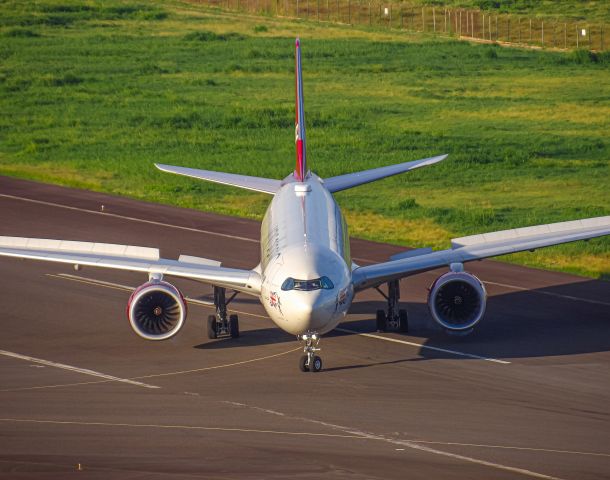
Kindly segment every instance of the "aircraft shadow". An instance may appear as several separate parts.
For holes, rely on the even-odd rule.
[[[296,347],[300,345],[296,340],[295,336],[289,334],[277,328],[264,328],[260,329],[249,330],[241,333],[239,337],[234,339],[229,337],[221,338],[213,340],[208,340],[207,342],[196,345],[193,348],[204,350],[210,350],[230,348],[269,345],[283,343],[293,343]]]
[[[515,358],[571,355],[610,351],[610,283],[593,280],[534,290],[512,292],[488,297],[487,308],[485,316],[470,335],[464,336],[447,335],[432,319],[425,303],[402,303],[409,313],[409,338],[417,337],[421,344],[493,358]],[[384,301],[356,301],[350,310],[351,314],[370,314],[370,319],[342,322],[341,327],[360,332],[373,332],[375,328],[374,311],[384,307]],[[467,358],[421,348],[420,355],[425,358]],[[333,334],[346,334],[340,331]]]
[[[491,358],[517,358],[571,355],[610,351],[610,283],[593,280],[535,290],[522,291],[493,295],[488,298],[486,315],[469,336],[448,335],[432,320],[426,304],[419,302],[402,302],[401,306],[409,311],[409,334],[401,334],[410,340],[421,344]],[[277,328],[270,327],[245,331],[238,339],[225,339],[211,340],[193,347],[198,349],[209,350],[246,346],[255,346],[284,343],[299,345],[295,338]],[[350,315],[339,327],[364,333],[375,333],[375,311],[385,307],[384,301],[356,300],[350,310],[350,314],[367,315],[366,319],[350,320]],[[432,359],[470,359],[462,356],[421,348],[417,358],[404,358],[382,362],[323,369],[327,371],[341,370]],[[352,334],[335,330],[323,337],[347,336]]]

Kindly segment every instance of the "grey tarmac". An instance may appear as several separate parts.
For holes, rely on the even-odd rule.
[[[490,296],[486,317],[470,337],[448,337],[433,324],[426,307],[427,289],[442,269],[402,280],[402,300],[410,312],[410,334],[374,332],[374,311],[383,307],[382,297],[374,290],[360,294],[342,328],[322,338],[323,371],[315,374],[298,371],[300,343],[274,326],[254,297],[238,296],[229,308],[240,313],[241,338],[207,340],[203,321],[210,312],[211,287],[192,281],[170,279],[191,299],[186,327],[172,340],[147,343],[132,332],[124,314],[130,288],[147,281],[143,275],[86,268],[77,272],[68,266],[4,258],[0,260],[3,315],[0,342],[0,478],[190,478],[469,479],[561,478],[579,480],[610,478],[610,283],[485,260],[466,266],[485,282]],[[180,253],[222,260],[224,265],[251,269],[259,260],[259,222],[153,204],[104,194],[0,177],[0,235],[58,238],[160,247],[163,257],[176,258]],[[384,260],[403,248],[355,239],[351,250],[357,264]]]

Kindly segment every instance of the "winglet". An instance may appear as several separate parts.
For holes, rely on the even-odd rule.
[[[295,178],[301,182],[305,180],[306,172],[306,147],[305,126],[303,106],[303,90],[302,79],[301,56],[300,41],[297,37],[295,44],[295,94],[296,98],[295,107],[295,135],[296,159]]]

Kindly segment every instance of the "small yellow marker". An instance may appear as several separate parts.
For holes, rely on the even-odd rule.
[[[83,469],[81,464],[79,462],[76,467],[77,472],[78,471],[82,471]]]

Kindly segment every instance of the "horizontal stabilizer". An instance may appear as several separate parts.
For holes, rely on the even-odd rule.
[[[328,178],[324,180],[324,185],[331,193],[340,191],[402,173],[418,168],[434,164],[446,159],[447,155],[441,155],[420,160],[406,162],[404,163],[357,172]]]
[[[241,188],[269,194],[274,194],[280,189],[282,182],[281,180],[235,174],[182,167],[159,164],[154,165],[160,170],[166,172],[212,182]]]

